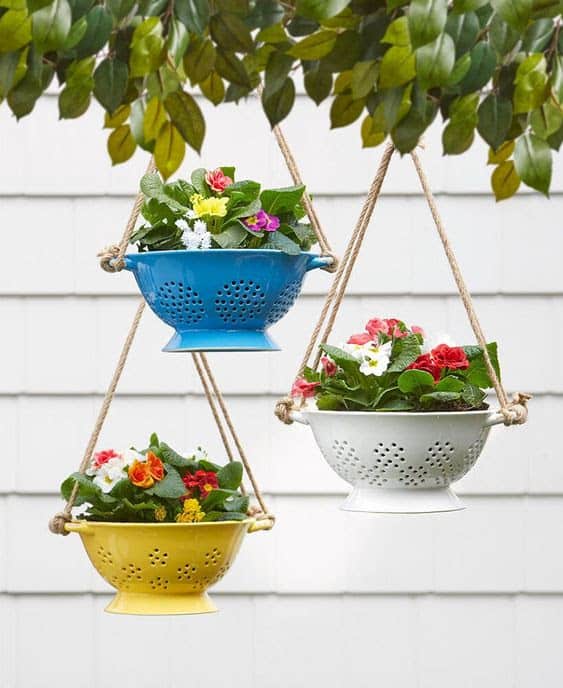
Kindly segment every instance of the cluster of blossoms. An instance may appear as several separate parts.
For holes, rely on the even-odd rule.
[[[66,500],[76,484],[78,488],[77,503],[90,503],[89,510],[85,512],[84,517],[97,520],[197,523],[203,520],[241,520],[245,518],[248,508],[248,498],[241,494],[239,490],[242,478],[242,464],[232,461],[226,466],[220,466],[210,461],[206,452],[200,448],[185,458],[160,441],[157,435],[153,433],[148,449],[141,451],[130,449],[121,452],[111,449],[96,452],[84,474],[75,473],[64,482],[61,491]]]
[[[352,335],[339,348],[323,344],[320,370],[306,368],[303,377],[296,379],[291,392],[292,396],[303,400],[315,397],[319,410],[371,410],[394,411],[417,410],[466,410],[486,408],[484,390],[492,386],[484,361],[484,353],[480,346],[453,346],[443,340],[435,344],[426,338],[424,330],[416,325],[408,326],[401,320],[394,318],[375,318],[368,321],[363,332]],[[487,349],[494,366],[498,369],[495,344],[488,344]]]

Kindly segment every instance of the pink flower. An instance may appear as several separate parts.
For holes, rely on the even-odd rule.
[[[222,193],[226,187],[230,186],[234,182],[230,177],[226,176],[220,168],[218,168],[212,171],[208,171],[205,176],[205,180],[210,189],[218,193]]]
[[[321,363],[324,371],[326,375],[330,376],[334,376],[337,371],[337,366],[332,360],[325,356],[321,357]]]
[[[105,450],[95,453],[92,462],[92,469],[99,469],[103,465],[113,458],[120,458],[121,455],[112,449],[108,449],[110,450]]]
[[[254,215],[243,219],[245,226],[252,231],[262,231],[262,230],[270,232],[276,231],[280,225],[280,221],[277,216],[268,214],[264,210],[260,210]]]
[[[384,335],[389,335],[389,327],[386,321],[378,318],[374,318],[369,320],[365,327],[366,330],[371,336],[374,340],[377,339],[378,335],[381,331]]]
[[[320,383],[318,382],[309,382],[302,378],[297,378],[294,383],[291,390],[291,396],[295,397],[310,398],[315,396],[316,390]]]
[[[425,333],[423,329],[419,326],[414,325],[410,327],[413,334],[418,334],[422,337],[424,338],[425,337]]]
[[[367,333],[362,333],[358,334],[355,334],[350,337],[347,342],[349,344],[362,345],[366,344],[372,340],[372,336]]]

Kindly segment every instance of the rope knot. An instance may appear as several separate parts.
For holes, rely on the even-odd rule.
[[[49,522],[49,529],[53,534],[57,534],[65,536],[68,535],[68,531],[65,530],[65,525],[72,520],[71,516],[65,512],[58,512],[53,516]]]
[[[289,425],[293,423],[293,421],[291,418],[291,412],[294,408],[294,401],[292,397],[287,396],[277,401],[275,408],[275,414],[279,420],[283,422],[284,424]]]
[[[120,257],[120,247],[117,245],[110,245],[101,250],[97,255],[100,259],[100,265],[103,270],[110,273],[114,273],[123,270],[125,264],[122,257]]]
[[[322,257],[331,258],[332,262],[321,269],[330,273],[334,273],[338,270],[339,262],[339,258],[333,253],[329,251],[322,252]]]
[[[504,417],[504,425],[507,426],[525,424],[528,418],[528,410],[527,403],[532,397],[531,395],[524,393],[516,393],[513,397],[512,401],[505,407],[500,410],[500,411]]]

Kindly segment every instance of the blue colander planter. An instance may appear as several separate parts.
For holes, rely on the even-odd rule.
[[[304,252],[298,255],[288,255],[276,250],[242,249],[214,249],[191,251],[159,251],[125,255],[125,269],[132,271],[147,303],[158,317],[177,331],[163,350],[179,352],[196,351],[271,351],[280,349],[266,332],[266,328],[278,321],[287,313],[300,293],[306,271],[329,265],[332,259]]]

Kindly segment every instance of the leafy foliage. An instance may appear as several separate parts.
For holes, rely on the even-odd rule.
[[[59,109],[61,118],[82,117],[95,98],[106,111],[105,126],[110,129],[108,150],[114,165],[127,161],[138,148],[154,153],[159,171],[166,178],[179,168],[188,146],[199,152],[205,135],[205,122],[195,95],[198,91],[214,105],[239,101],[264,84],[261,102],[272,127],[290,114],[295,101],[294,72],[301,69],[307,94],[317,105],[332,95],[331,127],[347,127],[363,115],[361,130],[362,144],[371,148],[390,138],[402,154],[412,150],[439,112],[444,120],[443,143],[444,154],[463,155],[478,134],[491,148],[491,159],[501,150],[511,151],[493,167],[491,182],[497,200],[510,197],[523,183],[547,195],[549,191],[553,151],[558,151],[563,140],[563,43],[560,0],[409,0],[284,0],[105,0],[0,0],[0,97],[18,118],[28,115],[55,76],[60,84]]]
[[[78,489],[75,506],[88,505],[81,517],[89,520],[115,522],[188,522],[230,520],[245,520],[248,509],[248,498],[240,492],[243,470],[242,464],[233,461],[222,467],[211,462],[201,450],[191,456],[183,457],[153,434],[150,439],[148,448],[140,452],[130,451],[131,457],[111,451],[96,454],[88,474],[73,473],[61,484],[61,495],[67,501],[76,484]],[[156,479],[149,480],[145,485],[135,481],[135,465],[139,463],[143,472],[150,459],[156,466]],[[105,479],[110,481],[109,486],[104,484]],[[115,465],[110,466],[111,459]]]

